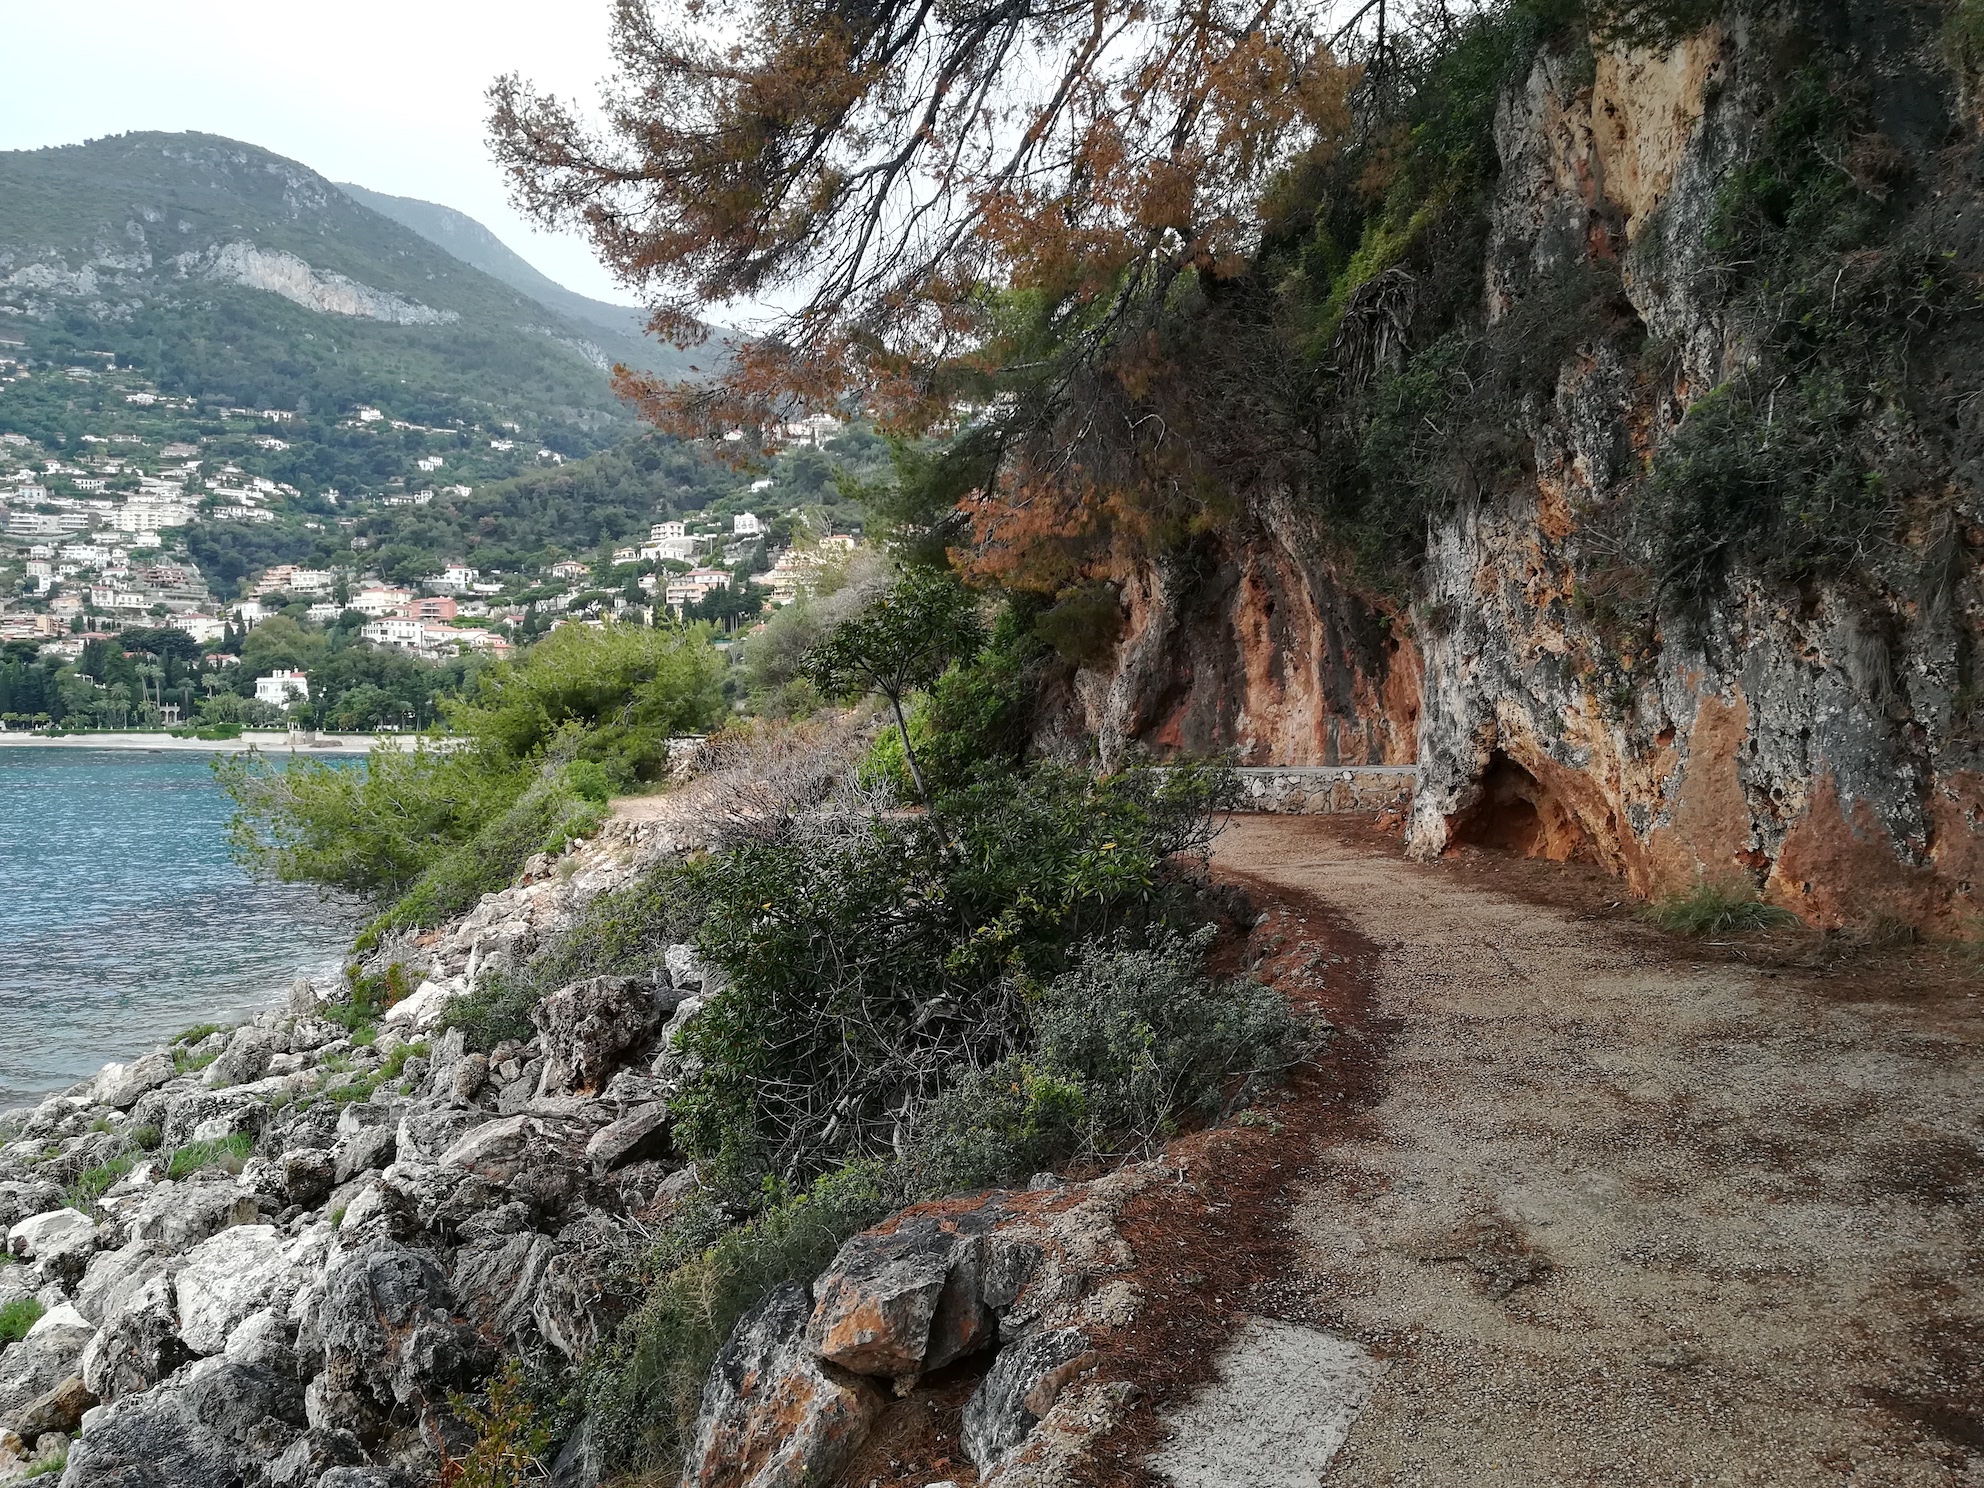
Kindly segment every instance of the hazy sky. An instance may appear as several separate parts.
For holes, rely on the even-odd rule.
[[[291,157],[334,180],[442,203],[474,216],[554,280],[598,298],[632,302],[577,237],[539,234],[508,206],[504,182],[484,146],[485,88],[500,72],[517,71],[562,95],[592,101],[611,64],[606,42],[610,0],[352,0],[333,5],[283,0],[0,0],[0,149],[33,148],[137,130],[198,130],[233,137]]]

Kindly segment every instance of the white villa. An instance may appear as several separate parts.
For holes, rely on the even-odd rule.
[[[286,707],[293,702],[307,700],[309,695],[307,678],[304,672],[279,670],[256,679],[256,697],[258,701]]]

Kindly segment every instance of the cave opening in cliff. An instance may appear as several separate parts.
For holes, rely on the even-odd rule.
[[[1451,844],[1559,861],[1588,857],[1591,839],[1576,815],[1528,769],[1497,749],[1484,769],[1475,801],[1454,819],[1448,836]]]

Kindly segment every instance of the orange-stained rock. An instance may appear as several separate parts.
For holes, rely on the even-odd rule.
[[[803,1286],[784,1282],[742,1318],[712,1365],[680,1481],[681,1488],[818,1488],[832,1480],[869,1431],[885,1402],[882,1391],[868,1380],[823,1363],[806,1343],[807,1324],[812,1308]]]
[[[937,1369],[990,1343],[996,1335],[995,1309],[1011,1302],[1031,1264],[1014,1265],[1013,1258],[1031,1253],[988,1238],[1009,1213],[1004,1204],[991,1200],[978,1208],[957,1211],[911,1212],[893,1223],[850,1238],[816,1285],[817,1302],[809,1327],[809,1341],[824,1360],[865,1375],[903,1379]]]

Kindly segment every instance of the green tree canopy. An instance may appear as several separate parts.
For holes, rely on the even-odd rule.
[[[600,761],[629,780],[652,777],[664,766],[668,739],[707,731],[723,717],[722,664],[706,630],[568,624],[551,633],[516,660],[483,669],[467,697],[447,708],[451,724],[485,750],[512,761],[538,755],[562,729],[581,732],[577,757]]]
[[[975,654],[983,638],[975,597],[947,572],[911,568],[860,611],[834,627],[810,647],[805,656],[805,675],[825,695],[844,699],[878,693],[888,699],[904,744],[905,758],[919,796],[927,799],[927,785],[911,744],[901,702],[907,694],[931,687],[953,661]]]

